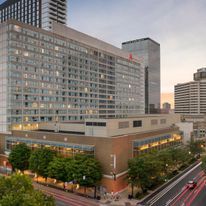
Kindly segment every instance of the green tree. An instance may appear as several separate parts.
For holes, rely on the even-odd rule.
[[[161,164],[162,172],[163,172],[166,177],[170,171],[172,166],[173,166],[173,162],[172,160],[171,153],[167,150],[169,149],[164,149],[166,150],[162,150],[158,152],[157,157],[159,160]]]
[[[29,161],[29,168],[30,170],[47,179],[48,175],[48,167],[49,163],[53,160],[56,155],[56,152],[53,151],[46,148],[42,148],[44,149],[38,149],[33,151],[31,154]]]
[[[9,155],[9,157],[8,159],[12,166],[13,170],[16,169],[20,170],[22,172],[27,169],[28,169],[29,165],[29,160],[31,152],[30,148],[24,143],[19,143],[21,144],[18,144],[14,147]]]
[[[22,175],[17,175],[15,174],[8,178],[2,177],[0,177],[0,205],[3,206],[54,206],[54,202],[53,198],[47,196],[42,193],[42,192],[34,190],[32,184],[31,180],[26,176]]]
[[[162,180],[162,172],[165,167],[162,163],[160,159],[159,160],[156,152],[155,154],[147,155],[146,155],[144,159],[145,163],[145,169],[147,173],[148,177],[150,181],[150,184],[146,185],[146,189],[148,189],[153,186],[160,183]]]
[[[128,178],[130,185],[131,183],[132,189],[132,195],[133,197],[133,192],[134,186],[136,186],[140,188],[144,193],[151,184],[150,179],[149,181],[150,171],[148,174],[148,169],[146,164],[145,163],[145,158],[141,156],[142,157],[137,157],[129,160],[128,165]]]
[[[201,140],[194,141],[192,138],[188,145],[190,152],[195,155],[198,154],[200,154],[204,151],[205,143]]]
[[[52,178],[54,178],[63,182],[69,182],[73,180],[72,175],[72,169],[71,165],[73,161],[73,159],[69,158],[60,157],[56,157],[49,163],[48,170],[48,176]],[[67,169],[68,167],[69,164],[71,169]],[[64,185],[65,188],[65,183]],[[75,172],[74,170],[73,172]]]
[[[206,174],[206,156],[203,156],[201,159],[202,162],[201,167],[205,174]]]
[[[81,186],[90,187],[96,186],[99,181],[101,180],[102,176],[102,171],[100,163],[95,159],[91,157],[85,156],[78,156],[75,158],[74,165],[75,163],[75,168],[79,167],[78,172],[78,173],[73,175],[77,178],[75,178]]]

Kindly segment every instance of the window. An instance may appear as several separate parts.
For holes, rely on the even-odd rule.
[[[160,124],[166,124],[166,119],[161,119],[160,122]]]
[[[151,121],[151,125],[157,125],[158,124],[158,120],[156,119],[152,119]]]
[[[142,121],[140,120],[136,120],[138,121],[133,121],[133,127],[142,127]]]
[[[106,127],[106,122],[86,122],[86,126],[93,126]]]
[[[128,128],[129,128],[129,121],[124,121],[126,122],[119,122],[119,129]]]

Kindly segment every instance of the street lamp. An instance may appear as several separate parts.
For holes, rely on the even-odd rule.
[[[86,186],[84,184],[84,194],[86,194]],[[84,174],[83,178],[84,182],[86,180],[86,176]]]

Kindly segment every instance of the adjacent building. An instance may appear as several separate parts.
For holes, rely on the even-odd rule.
[[[37,129],[40,122],[58,122],[79,121],[88,118],[108,118],[132,116],[145,113],[144,91],[144,70],[138,61],[128,59],[129,53],[97,39],[57,23],[53,21],[52,32],[13,20],[9,20],[0,25],[0,97],[0,131],[8,131],[14,129]]]
[[[103,171],[103,176],[101,184],[109,192],[113,191],[114,192],[124,189],[127,185],[127,180],[128,160],[141,154],[147,153],[153,150],[159,150],[170,147],[176,146],[182,144],[183,135],[175,124],[180,122],[180,115],[168,115],[139,115],[135,117],[128,118],[96,119],[84,119],[86,120],[81,122],[59,123],[39,123],[39,129],[35,131],[22,130],[22,131],[13,130],[10,134],[0,134],[0,160],[0,165],[7,161],[6,159],[13,146],[22,142],[27,144],[32,149],[46,147],[56,151],[63,156],[73,156],[77,154],[85,154],[93,156],[100,161]]]
[[[163,113],[167,114],[171,112],[171,104],[167,102],[164,102],[162,105],[161,113]]]
[[[206,68],[199,68],[195,74],[194,72],[194,81],[179,84],[175,85],[175,113],[186,114],[190,114],[197,115],[206,113]]]
[[[144,38],[140,39],[129,41],[122,43],[122,49],[131,53],[131,57],[136,54],[138,58],[141,62],[145,69],[145,112],[149,114],[154,113],[159,113],[160,111],[160,44],[153,40],[149,38]]]
[[[0,21],[1,23],[7,20],[11,19],[15,19],[22,22],[38,27],[50,30],[52,25],[52,21],[54,21],[62,24],[66,24],[67,22],[67,0],[6,0],[5,2],[0,5]]]

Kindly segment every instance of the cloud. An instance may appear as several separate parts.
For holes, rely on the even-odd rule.
[[[206,29],[205,25],[206,19],[206,0],[186,0],[182,1],[176,0],[106,0],[103,1],[99,0],[70,0],[69,17],[69,23],[72,27],[120,47],[121,47],[121,42],[144,37],[150,37],[157,41],[161,44],[161,66],[162,92],[172,92],[175,84],[192,80],[192,77],[197,68],[206,66],[205,55],[206,57],[206,51],[205,47],[206,43]]]

